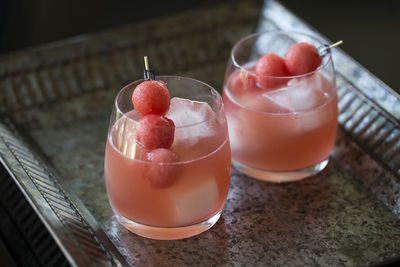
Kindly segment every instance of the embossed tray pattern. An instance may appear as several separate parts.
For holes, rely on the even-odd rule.
[[[272,184],[253,180],[233,170],[230,193],[220,221],[210,231],[186,240],[161,242],[142,238],[130,233],[120,226],[114,218],[105,193],[103,174],[104,149],[109,116],[116,92],[125,84],[138,78],[142,71],[142,55],[148,55],[154,68],[166,74],[186,75],[205,81],[220,90],[230,49],[238,39],[256,30],[292,29],[320,35],[275,1],[241,1],[233,3],[148,22],[94,35],[84,36],[60,43],[0,57],[0,158],[69,261],[73,266],[126,265],[157,265],[161,263],[171,265],[371,265],[394,260],[400,256],[400,196],[400,123],[399,96],[339,49],[334,51],[339,99],[339,129],[336,145],[329,165],[320,175],[296,183]]]

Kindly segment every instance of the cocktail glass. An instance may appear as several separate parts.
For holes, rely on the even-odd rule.
[[[233,47],[227,67],[223,92],[223,97],[229,129],[233,165],[244,173],[252,177],[272,182],[283,182],[299,180],[317,173],[324,169],[328,162],[330,153],[334,145],[336,135],[338,110],[334,68],[329,48],[325,53],[321,65],[314,71],[303,75],[287,77],[257,76],[254,70],[256,61],[265,54],[272,52],[283,57],[290,46],[297,42],[307,42],[318,48],[324,48],[324,42],[312,36],[296,32],[275,31],[252,34],[242,39]],[[269,84],[277,84],[276,88],[266,88],[257,81],[264,78],[269,79]]]
[[[175,130],[174,141],[170,149],[178,155],[178,160],[174,162],[150,162],[146,156],[151,150],[145,148],[138,143],[135,137],[136,130],[141,117],[133,108],[131,100],[132,92],[143,80],[136,81],[124,87],[117,95],[111,117],[107,140],[105,156],[105,180],[109,201],[119,222],[130,231],[142,236],[154,239],[168,240],[185,238],[196,235],[212,227],[219,218],[225,202],[229,188],[231,159],[227,125],[221,97],[212,87],[200,81],[189,78],[174,76],[158,76],[157,79],[166,82],[171,98],[171,105],[166,117],[172,119],[176,125]],[[162,182],[167,175],[169,180],[167,184]]]

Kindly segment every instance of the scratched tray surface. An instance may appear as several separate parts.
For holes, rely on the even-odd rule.
[[[250,179],[233,169],[231,187],[221,219],[212,229],[196,237],[178,241],[156,241],[143,238],[130,233],[118,224],[108,203],[103,178],[104,151],[109,117],[115,93],[125,84],[138,78],[142,70],[142,55],[148,55],[154,68],[165,74],[180,74],[194,77],[221,88],[225,67],[230,49],[238,39],[256,30],[277,29],[296,29],[317,34],[312,28],[303,23],[277,2],[271,1],[261,9],[260,1],[245,1],[194,12],[75,40],[66,43],[0,58],[0,75],[2,112],[9,114],[0,119],[0,151],[4,162],[20,183],[21,165],[38,190],[39,194],[26,193],[34,205],[41,202],[33,200],[44,198],[56,215],[53,226],[62,226],[68,237],[56,231],[51,232],[72,264],[80,264],[71,246],[80,246],[88,260],[83,262],[137,265],[255,265],[370,265],[390,261],[400,256],[399,188],[400,174],[399,151],[400,115],[396,106],[400,97],[338,49],[334,53],[338,77],[339,117],[340,128],[332,158],[326,169],[319,175],[296,183],[272,184]],[[365,85],[364,78],[372,82]],[[91,234],[83,237],[85,230]]]

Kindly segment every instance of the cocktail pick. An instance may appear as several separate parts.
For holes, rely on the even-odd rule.
[[[144,80],[155,80],[155,72],[152,70],[150,70],[148,61],[148,57],[146,56],[144,56],[144,62],[145,66],[144,75]]]
[[[318,53],[321,57],[325,55],[329,50],[330,52],[330,49],[334,48],[344,43],[343,42],[342,40],[339,41],[330,45],[325,44],[324,46],[318,49]]]

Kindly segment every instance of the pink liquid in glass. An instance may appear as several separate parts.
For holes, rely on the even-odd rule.
[[[304,77],[289,80],[286,86],[272,90],[262,90],[258,88],[249,88],[244,75],[238,69],[230,75],[224,86],[223,100],[228,121],[232,155],[234,160],[251,168],[263,170],[281,172],[298,170],[310,167],[322,161],[328,157],[333,147],[336,135],[338,110],[337,105],[337,98],[334,80],[318,72]]]
[[[197,232],[201,232],[209,228],[202,229],[200,224],[196,228],[186,227],[203,222],[221,212],[227,196],[230,182],[230,151],[226,121],[224,116],[210,116],[204,123],[195,123],[191,126],[175,128],[175,139],[171,149],[179,155],[179,161],[171,163],[160,163],[147,161],[145,156],[148,151],[135,141],[135,132],[140,116],[133,110],[119,118],[110,129],[107,141],[105,159],[105,178],[107,191],[110,202],[115,212],[119,215],[139,225],[123,225],[136,233],[152,238],[161,239],[175,239],[193,235]],[[162,175],[173,170],[174,182],[168,186],[162,187],[154,186],[148,179],[149,170],[156,170]],[[174,231],[167,231],[173,227]],[[178,119],[174,119],[176,125]]]

